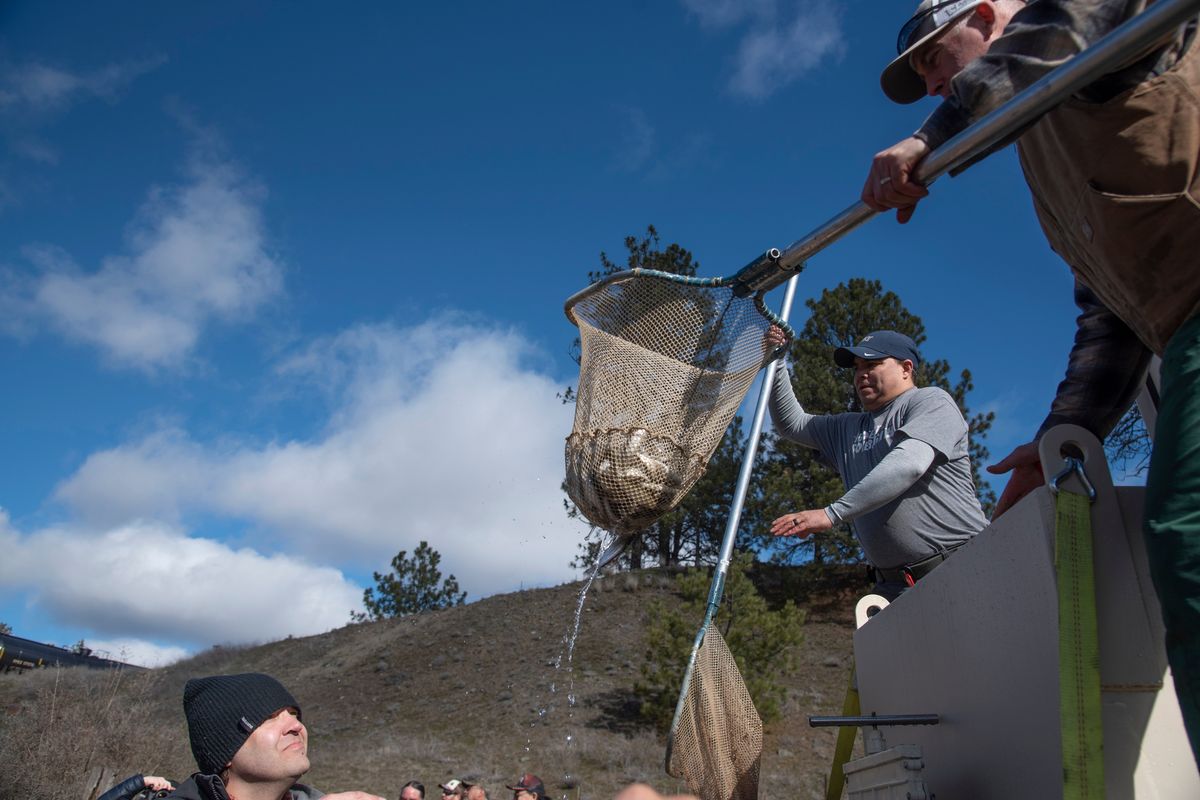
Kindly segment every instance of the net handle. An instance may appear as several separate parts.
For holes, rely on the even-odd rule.
[[[720,604],[744,505],[774,380],[769,371],[764,377],[737,483],[719,553],[718,561],[712,580],[703,622],[696,636],[683,679],[679,696],[668,736],[665,762],[668,772],[675,738],[689,691],[698,651]],[[796,291],[799,268],[787,284],[777,323],[787,324]]]

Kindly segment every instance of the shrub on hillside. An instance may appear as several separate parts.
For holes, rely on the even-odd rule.
[[[136,773],[155,774],[167,773],[175,742],[179,739],[178,721],[155,718],[153,697],[160,679],[155,673],[120,670],[94,670],[76,667],[67,669],[51,668],[12,677],[25,683],[23,697],[12,704],[0,718],[0,798],[36,797],[42,800],[79,800],[90,772],[102,768],[110,768],[123,778]],[[186,775],[167,775],[178,780]]]
[[[781,680],[795,670],[795,648],[802,642],[804,615],[789,599],[780,610],[772,611],[755,587],[748,574],[754,559],[751,554],[740,554],[730,564],[722,600],[716,619],[763,722],[778,718],[784,690]],[[648,606],[647,652],[635,690],[641,702],[641,715],[661,730],[669,728],[680,692],[683,676],[699,626],[703,620],[711,579],[711,569],[691,569],[676,578],[676,590],[685,602],[676,612],[661,601],[654,601]]]

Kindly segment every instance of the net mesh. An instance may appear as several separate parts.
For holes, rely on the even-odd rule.
[[[671,776],[685,780],[691,792],[703,800],[757,800],[762,747],[762,723],[740,674],[734,658],[715,623],[710,623],[697,653],[691,681],[683,701],[667,767]]]
[[[581,369],[573,430],[566,443],[566,489],[573,502],[594,525],[621,535],[640,532],[678,504],[701,476],[756,375],[772,354],[763,336],[777,318],[766,309],[759,297],[740,297],[717,279],[705,281],[651,271],[634,270],[624,278],[601,284],[573,298],[566,311],[580,329]]]

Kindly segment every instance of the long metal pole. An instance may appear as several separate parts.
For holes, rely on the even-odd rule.
[[[922,161],[915,174],[917,181],[927,184],[964,163],[998,142],[1015,133],[1102,75],[1114,71],[1134,56],[1148,50],[1185,22],[1200,13],[1200,0],[1158,0],[1146,10],[1121,25],[1092,46],[1032,84],[1022,92],[946,142]],[[795,268],[878,213],[860,200],[782,251],[772,250],[743,269],[736,277],[746,294],[772,289],[785,281]]]
[[[763,425],[773,385],[773,371],[767,371],[764,376],[743,459],[719,553],[717,565],[712,580],[703,622],[695,638],[683,679],[672,723],[669,729],[665,761],[668,773],[674,741],[690,686],[698,651],[709,625],[719,606],[753,469]],[[799,270],[795,270],[787,285],[779,316],[785,323],[788,319],[796,291]]]
[[[740,471],[719,554],[717,567],[710,591],[705,619],[705,628],[715,613],[723,592],[724,584],[736,538],[753,470],[765,417],[773,387],[773,369],[765,372]],[[787,323],[795,295],[799,274],[793,274],[787,285],[779,317]]]

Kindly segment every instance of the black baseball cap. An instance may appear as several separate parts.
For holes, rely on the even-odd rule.
[[[891,357],[901,360],[911,360],[915,367],[920,361],[916,344],[910,337],[895,331],[881,330],[868,333],[855,347],[839,347],[834,352],[834,361],[838,366],[846,368],[854,367],[856,357],[871,360],[876,360]]]

